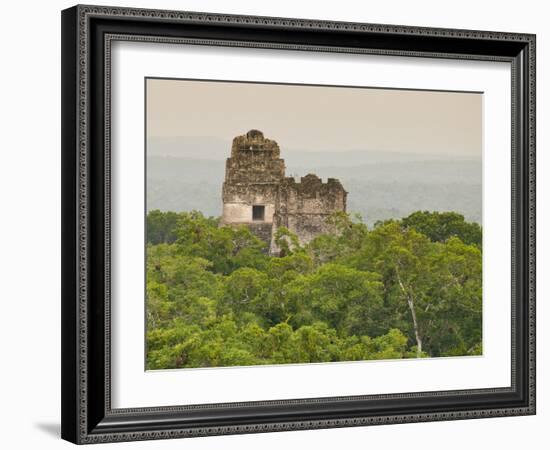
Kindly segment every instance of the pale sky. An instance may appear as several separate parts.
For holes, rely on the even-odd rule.
[[[437,154],[461,157],[480,157],[482,149],[482,107],[483,95],[479,93],[465,93],[292,85],[147,79],[147,132],[149,137],[213,137],[227,141],[253,128],[263,131],[265,136],[278,142],[281,148],[288,151],[293,149],[314,151],[365,150]]]

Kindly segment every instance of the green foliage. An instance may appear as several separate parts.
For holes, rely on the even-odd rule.
[[[213,272],[226,275],[241,267],[252,267],[264,269],[269,259],[265,252],[266,244],[250,232],[246,226],[234,227],[217,227],[217,221],[211,218],[206,218],[199,212],[194,211],[190,213],[180,213],[175,232],[177,237],[176,244],[182,254],[203,258],[211,262],[211,268]]]
[[[328,220],[329,224],[333,226],[333,233],[318,236],[310,242],[307,249],[317,266],[333,261],[338,261],[354,253],[364,240],[368,232],[366,225],[362,222],[359,216],[356,217],[357,221],[354,222],[348,214],[340,212],[332,215]]]
[[[276,245],[279,249],[279,253],[281,257],[294,254],[295,253],[299,253],[303,251],[303,249],[300,245],[298,238],[295,234],[291,232],[285,227],[281,227],[277,229],[275,234],[274,239]]]
[[[333,232],[319,236],[306,245],[300,245],[296,236],[286,229],[279,229],[274,238],[282,256],[272,257],[267,254],[266,244],[244,227],[219,227],[216,219],[204,217],[200,212],[166,213],[151,211],[148,218],[147,275],[147,367],[151,369],[366,360],[482,354],[482,281],[481,228],[475,224],[467,224],[459,214],[417,212],[400,221],[387,221],[370,230],[360,219],[341,213],[330,217]]]
[[[376,321],[381,313],[382,301],[382,285],[379,281],[379,275],[374,273],[362,271],[336,264],[328,263],[310,274],[298,277],[288,285],[288,297],[291,304],[292,324],[297,327],[319,321],[323,321],[333,328],[345,334],[371,334],[377,329]]]
[[[147,215],[146,227],[147,231],[147,242],[153,244],[168,243],[172,243],[176,240],[175,230],[178,214],[174,212],[162,212],[158,210],[152,210]]]
[[[425,235],[435,242],[444,242],[451,237],[456,236],[466,244],[473,244],[480,248],[482,243],[482,231],[479,224],[466,222],[463,215],[453,212],[445,212],[441,213],[437,212],[419,211],[413,213],[401,220],[403,227],[413,229]]]

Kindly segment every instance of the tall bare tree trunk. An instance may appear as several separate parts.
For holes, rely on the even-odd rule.
[[[417,344],[417,357],[421,357],[422,353],[422,339],[420,335],[416,314],[414,304],[414,299],[410,292],[406,289],[402,281],[400,276],[398,266],[395,267],[398,283],[401,290],[405,296],[411,313],[416,342]]]

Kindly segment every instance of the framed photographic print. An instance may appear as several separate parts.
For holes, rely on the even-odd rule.
[[[62,12],[62,258],[62,437],[76,444],[535,414],[535,35],[91,6],[76,6]]]

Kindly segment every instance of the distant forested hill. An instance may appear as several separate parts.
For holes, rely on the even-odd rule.
[[[380,220],[404,217],[417,210],[454,211],[464,215],[467,221],[482,222],[482,194],[481,175],[482,169],[480,160],[450,159],[426,159],[434,156],[383,153],[379,152],[315,152],[293,151],[281,153],[286,163],[288,176],[303,176],[309,173],[315,173],[325,179],[331,177],[340,179],[348,193],[348,211],[360,213],[368,225]],[[225,164],[223,157],[228,150],[210,153],[201,148],[193,153],[184,153],[193,156],[160,156],[163,152],[157,150],[149,153],[147,171],[147,210],[178,211],[200,210],[207,216],[219,216],[222,210],[221,193]],[[202,158],[206,154],[210,159]]]

